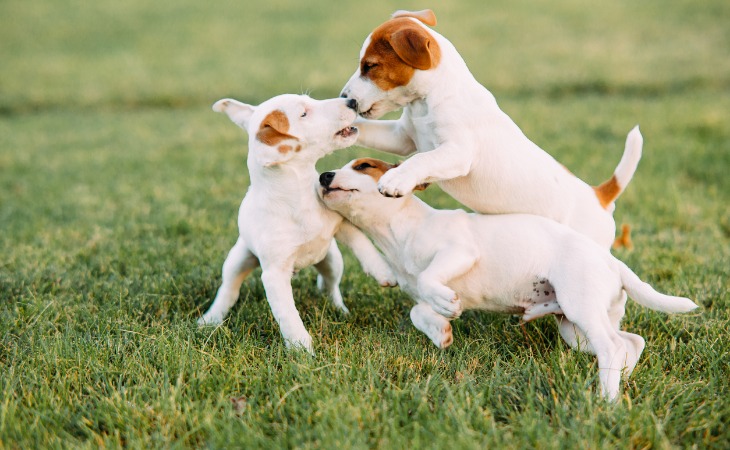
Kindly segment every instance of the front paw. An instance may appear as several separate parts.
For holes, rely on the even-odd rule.
[[[390,268],[384,268],[381,270],[379,270],[372,274],[372,275],[381,287],[394,287],[398,285],[397,278]]]
[[[218,315],[206,313],[197,320],[197,325],[200,327],[212,326],[216,326],[220,325],[223,321],[223,317]]]
[[[406,173],[398,168],[387,171],[380,179],[378,185],[378,189],[381,194],[387,197],[401,197],[412,192],[414,188],[418,183],[418,180],[414,179]]]
[[[300,334],[296,336],[290,336],[285,338],[285,343],[286,347],[290,350],[303,350],[313,356],[315,355],[312,339],[310,335],[306,332]]]
[[[462,312],[462,304],[458,294],[448,287],[440,285],[442,286],[431,286],[425,289],[421,287],[421,298],[427,302],[431,306],[434,311],[443,316],[450,319],[458,318]]]

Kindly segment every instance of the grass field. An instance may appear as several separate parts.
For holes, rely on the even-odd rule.
[[[728,448],[730,444],[730,295],[730,3],[724,0],[560,1],[461,1],[442,5],[404,2],[269,2],[9,1],[0,4],[0,448],[122,447],[303,448]],[[236,211],[248,184],[244,133],[209,108],[216,99],[229,96],[255,104],[281,92],[309,92],[314,98],[334,97],[355,68],[363,38],[395,9],[433,7],[440,21],[437,29],[453,41],[475,74],[530,137],[584,180],[596,184],[609,176],[620,156],[627,131],[639,122],[645,139],[644,155],[634,180],[618,203],[616,221],[633,225],[636,250],[615,253],[660,291],[689,296],[703,307],[695,313],[670,317],[629,303],[623,327],[647,338],[647,349],[615,406],[598,399],[595,358],[566,349],[551,317],[521,326],[517,317],[468,313],[455,323],[455,345],[440,352],[408,321],[409,299],[397,289],[383,290],[364,275],[348,252],[342,290],[352,315],[344,318],[316,291],[313,271],[301,272],[294,285],[298,307],[316,345],[317,357],[286,352],[256,273],[244,284],[239,304],[222,327],[198,330],[194,321],[215,297],[222,261],[236,237]],[[338,167],[356,155],[374,155],[363,149],[346,149],[319,162],[320,169]],[[438,208],[458,205],[434,187],[424,197]]]

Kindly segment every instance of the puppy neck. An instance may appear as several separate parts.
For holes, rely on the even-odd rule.
[[[348,219],[373,239],[384,252],[392,257],[392,253],[403,247],[404,243],[408,240],[419,223],[423,222],[435,210],[414,195],[409,195],[400,199],[386,199],[367,208],[360,208],[356,211],[350,211],[351,215]]]

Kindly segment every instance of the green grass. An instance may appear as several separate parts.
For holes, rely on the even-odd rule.
[[[256,272],[244,285],[240,302],[222,327],[200,330],[193,322],[215,297],[222,261],[236,237],[235,214],[248,182],[244,134],[209,106],[226,95],[255,103],[282,92],[309,92],[316,98],[334,97],[354,69],[363,37],[395,9],[391,2],[225,2],[45,2],[0,2],[0,448],[96,447],[505,448],[727,448],[730,443],[730,298],[728,291],[730,264],[730,4],[723,0],[584,3],[579,0],[466,2],[433,5],[441,23],[436,28],[454,42],[473,71],[529,136],[586,181],[597,183],[608,177],[619,159],[627,131],[638,122],[645,137],[644,155],[636,176],[618,204],[616,220],[633,225],[636,250],[616,254],[661,291],[690,296],[703,306],[697,313],[670,317],[629,304],[623,327],[647,338],[647,348],[616,406],[598,399],[595,359],[565,348],[550,317],[522,327],[516,317],[469,313],[455,323],[455,345],[441,352],[409,324],[410,300],[397,289],[383,290],[364,275],[348,252],[342,290],[353,314],[343,318],[314,288],[314,272],[305,270],[293,283],[298,307],[316,343],[317,357],[286,353]],[[320,161],[320,169],[337,167],[367,150],[349,149]],[[455,207],[457,203],[433,187],[423,194],[436,207]],[[419,9],[429,5],[406,0],[396,7]]]

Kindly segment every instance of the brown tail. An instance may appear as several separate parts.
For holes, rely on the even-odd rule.
[[[617,249],[622,247],[628,250],[633,250],[633,244],[631,238],[631,227],[627,224],[623,224],[621,228],[621,234],[615,238],[612,248]]]

